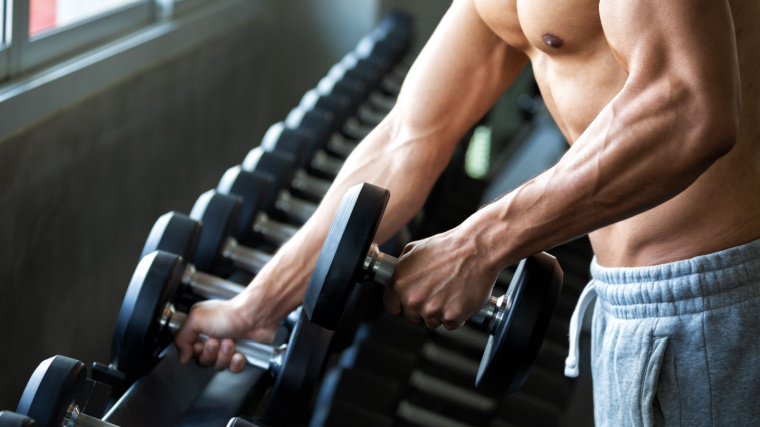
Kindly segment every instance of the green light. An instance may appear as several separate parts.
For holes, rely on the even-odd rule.
[[[489,170],[490,162],[491,140],[491,128],[487,126],[478,126],[474,131],[467,151],[465,157],[465,171],[470,178],[477,179],[481,179],[485,177]]]

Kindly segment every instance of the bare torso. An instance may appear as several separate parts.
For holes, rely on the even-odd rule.
[[[760,48],[760,3],[753,0],[731,0],[742,83],[742,113],[737,143],[731,152],[717,161],[684,192],[664,203],[641,214],[593,232],[590,237],[598,262],[606,266],[640,266],[670,262],[717,251],[748,242],[760,237],[760,123],[760,60],[756,59]],[[617,94],[626,82],[627,73],[613,54],[602,29],[599,0],[575,0],[559,3],[548,0],[475,0],[478,12],[489,27],[507,43],[523,51],[530,59],[534,74],[548,108],[568,141],[573,144],[599,113]]]

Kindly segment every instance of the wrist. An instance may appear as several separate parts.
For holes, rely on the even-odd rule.
[[[498,274],[503,269],[519,261],[524,256],[520,256],[519,241],[516,231],[510,229],[510,223],[505,219],[501,209],[496,208],[494,203],[478,211],[469,217],[457,228],[457,232],[461,234],[464,238],[473,241],[481,255],[483,266]]]

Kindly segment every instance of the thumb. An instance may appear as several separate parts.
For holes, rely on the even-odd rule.
[[[184,364],[188,362],[193,358],[194,354],[193,346],[198,340],[200,333],[194,326],[195,322],[193,321],[192,316],[189,316],[175,336],[174,339],[174,343],[178,350],[180,363]]]

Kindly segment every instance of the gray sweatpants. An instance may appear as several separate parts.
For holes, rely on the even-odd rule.
[[[655,425],[682,426],[760,426],[760,240],[720,252],[673,263],[641,268],[604,268],[594,262],[591,267],[592,281],[597,297],[592,330],[592,369],[596,426],[650,426]]]

